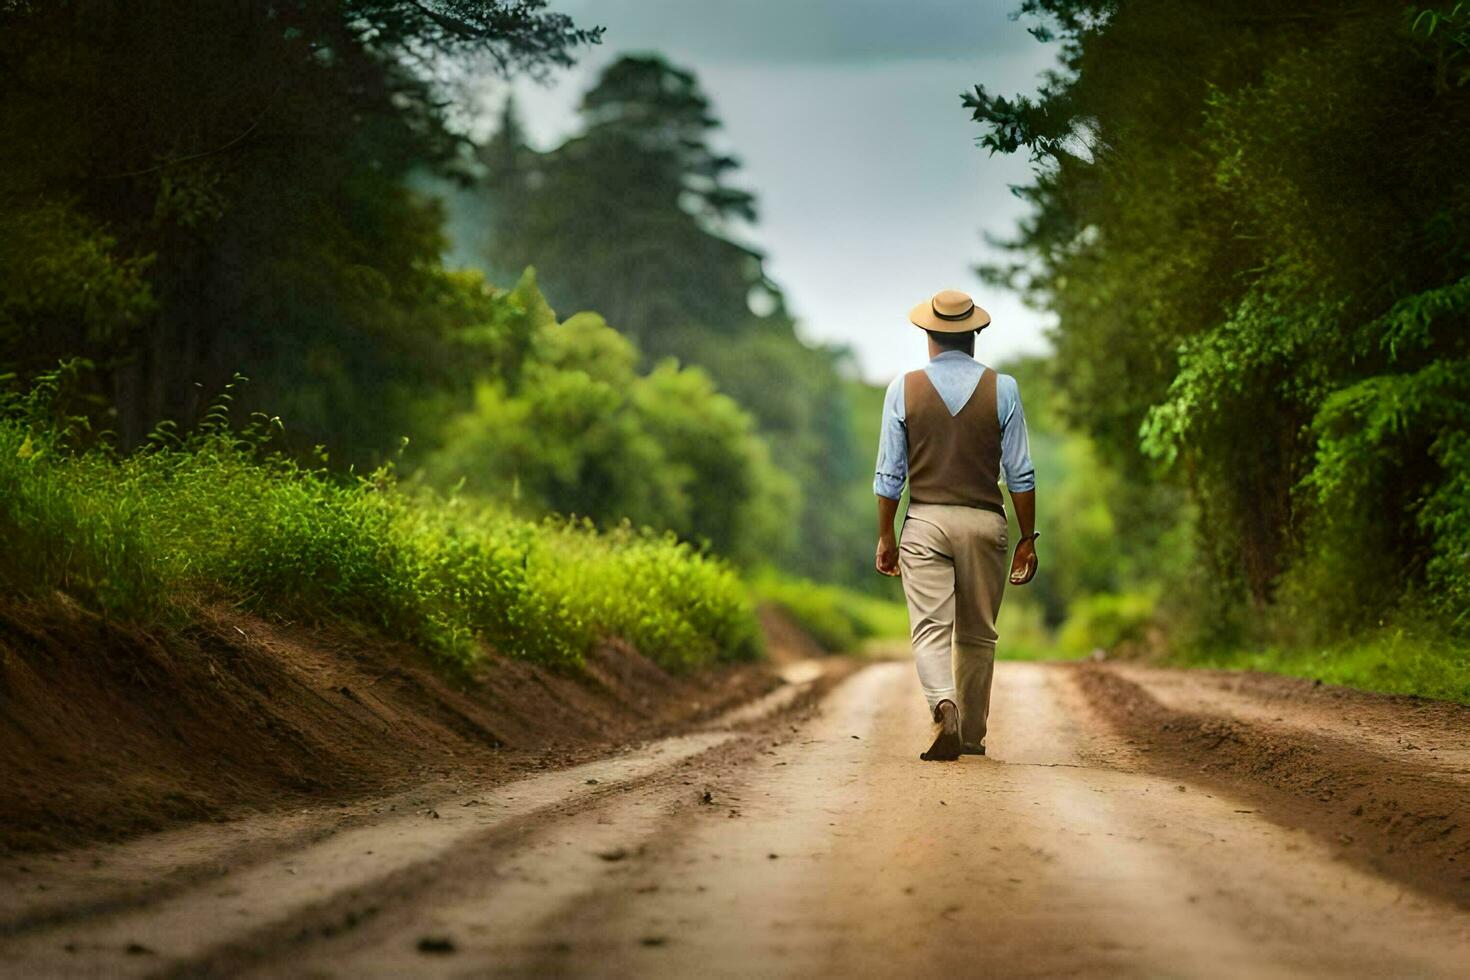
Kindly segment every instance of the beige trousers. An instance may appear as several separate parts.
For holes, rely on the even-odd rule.
[[[957,705],[963,742],[969,746],[981,746],[985,739],[997,634],[994,626],[1007,579],[1008,550],[1006,518],[992,511],[962,506],[912,503],[902,527],[899,562],[910,615],[912,644],[919,678],[931,711],[943,700],[952,700]]]

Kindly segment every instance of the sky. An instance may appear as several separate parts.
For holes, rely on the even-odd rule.
[[[758,194],[760,222],[739,236],[767,253],[767,273],[782,287],[803,338],[851,346],[865,379],[881,383],[924,360],[923,335],[907,322],[907,310],[942,288],[970,292],[994,319],[981,336],[977,357],[992,364],[1021,353],[1045,351],[1048,315],[1024,307],[1016,295],[983,285],[973,271],[980,262],[1003,256],[984,242],[984,234],[1008,239],[1025,207],[1008,189],[1031,179],[1026,157],[990,156],[974,142],[981,132],[958,97],[978,82],[1005,94],[1033,91],[1056,54],[1008,16],[1018,0],[552,0],[551,8],[607,29],[602,46],[583,53],[576,68],[555,75],[550,86],[518,81],[515,95],[533,144],[546,149],[576,130],[576,103],[606,64],[620,54],[655,51],[697,75],[725,127],[717,142],[744,163],[730,182]]]

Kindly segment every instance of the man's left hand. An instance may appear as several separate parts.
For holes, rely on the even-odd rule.
[[[1009,581],[1013,585],[1023,585],[1031,581],[1035,574],[1039,563],[1033,539],[1027,539],[1017,546],[1013,558]]]

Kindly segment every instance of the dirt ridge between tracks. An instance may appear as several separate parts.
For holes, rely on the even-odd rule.
[[[510,819],[476,836],[472,845],[400,868],[361,886],[345,890],[295,912],[289,920],[279,919],[212,947],[197,956],[171,965],[160,977],[203,978],[235,976],[289,959],[292,950],[308,946],[313,942],[349,933],[379,918],[388,917],[441,890],[447,875],[459,878],[478,873],[491,874],[500,854],[553,825],[640,792],[678,786],[680,808],[698,808],[703,772],[714,767],[728,768],[757,755],[767,743],[763,739],[737,736],[651,773],[581,794],[563,804],[543,808]]]
[[[164,903],[186,892],[310,850],[339,836],[382,825],[410,814],[431,815],[442,809],[452,817],[462,806],[487,807],[492,795],[534,785],[522,780],[459,783],[443,780],[417,786],[396,794],[347,803],[328,804],[291,812],[256,814],[221,827],[209,824],[184,827],[115,844],[94,844],[55,856],[19,855],[0,862],[0,885],[14,888],[9,898],[0,902],[0,939],[20,936],[102,916],[124,914]],[[833,685],[860,666],[854,660],[834,658],[819,662],[805,661],[774,668],[783,685],[754,701],[746,701],[695,728],[694,732],[623,748],[577,766],[543,772],[543,778],[558,778],[571,771],[620,764],[691,738],[747,739],[775,726],[784,730],[782,719],[805,716]],[[657,767],[650,774],[631,779],[591,779],[571,798],[557,803],[556,811],[575,812],[611,793],[618,793],[666,775],[667,767]],[[45,883],[43,896],[22,897],[29,882]],[[411,868],[390,873],[395,878]]]

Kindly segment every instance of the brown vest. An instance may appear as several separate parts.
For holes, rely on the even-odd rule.
[[[913,502],[970,506],[1005,514],[1003,500],[998,484],[1000,472],[1001,436],[997,409],[996,372],[986,367],[972,395],[958,413],[953,416],[923,369],[906,374],[904,382],[905,427],[907,431],[910,497]]]

